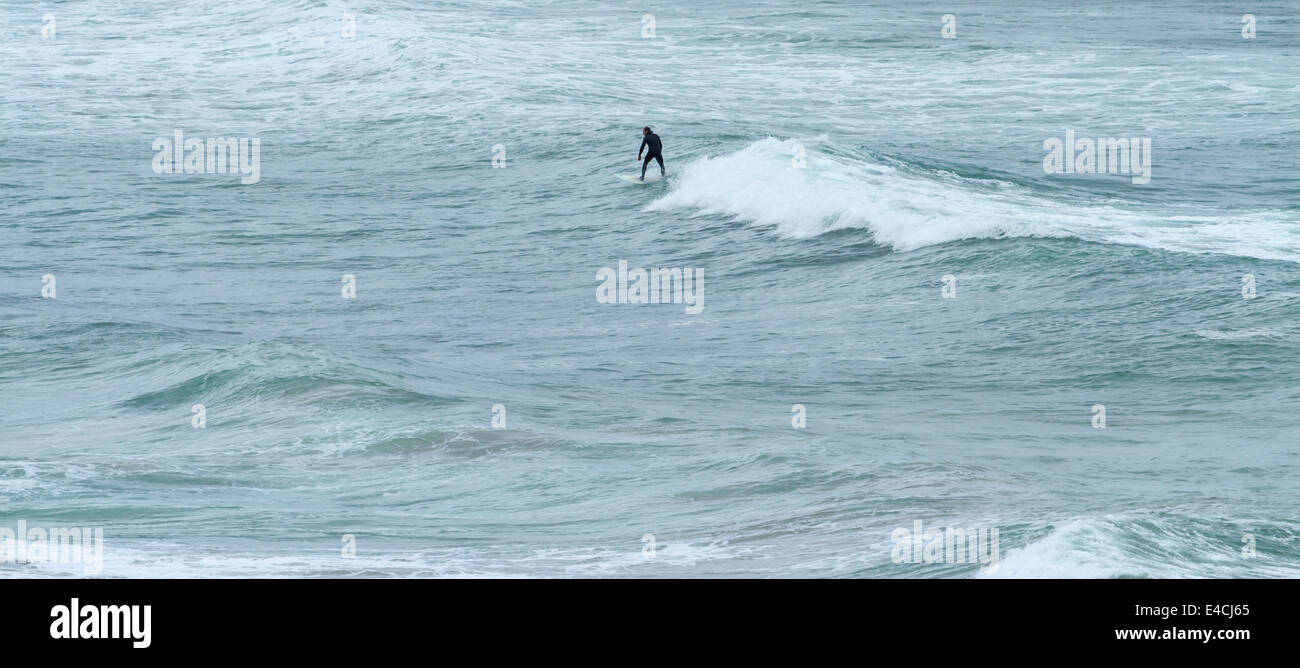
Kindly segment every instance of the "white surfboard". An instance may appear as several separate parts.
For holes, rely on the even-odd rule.
[[[647,173],[644,181],[641,180],[639,174],[618,174],[617,177],[627,182],[638,184],[650,183],[658,181],[662,178],[658,175],[654,175]]]

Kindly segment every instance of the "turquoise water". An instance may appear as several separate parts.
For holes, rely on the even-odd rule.
[[[1130,577],[1300,576],[1300,318],[1300,184],[1300,11],[1285,3],[1251,3],[1258,35],[1244,40],[1238,3],[1089,3],[1082,10],[1043,3],[701,3],[305,2],[165,2],[1,4],[0,215],[0,523],[104,528],[104,576]],[[1043,142],[1070,130],[1082,137],[1148,137],[1153,146],[1150,184],[1114,174],[1045,174]],[[153,141],[185,135],[260,139],[260,181],[244,185],[237,174],[155,174]],[[998,528],[1001,566],[894,563],[892,531],[925,526]],[[620,264],[700,270],[704,307],[599,303],[597,272]],[[643,124],[653,126],[665,143],[667,182],[626,185]],[[4,576],[83,575],[79,565],[0,564]],[[941,37],[943,13],[956,15],[956,38]],[[342,275],[355,276],[356,299],[341,297]],[[806,429],[792,427],[792,405],[806,407]],[[57,34],[42,38],[42,13],[54,14]],[[57,298],[41,298],[45,274],[56,277]],[[207,411],[204,429],[191,426],[195,403]],[[355,37],[341,35],[345,13],[355,15]],[[356,557],[342,555],[343,536],[355,537]],[[1094,427],[1094,405],[1105,406],[1105,429]],[[1249,533],[1258,555],[1240,554]]]

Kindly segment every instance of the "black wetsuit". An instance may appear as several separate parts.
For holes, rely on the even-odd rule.
[[[665,175],[664,162],[661,154],[662,144],[660,138],[652,132],[644,136],[642,145],[638,152],[639,156],[643,150],[649,148],[644,158],[641,177],[644,179],[645,172],[651,159],[656,159],[661,170],[661,175]]]

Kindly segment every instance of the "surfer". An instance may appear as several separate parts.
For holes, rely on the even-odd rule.
[[[657,161],[661,171],[661,176],[665,176],[664,162],[661,154],[662,144],[660,139],[657,135],[653,133],[650,126],[643,127],[643,142],[638,151],[637,160],[642,160],[642,151],[648,149],[642,164],[641,180],[644,181],[646,168],[652,158]]]

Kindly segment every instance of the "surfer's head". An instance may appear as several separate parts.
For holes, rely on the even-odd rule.
[[[648,125],[643,128],[643,135],[647,135],[651,133],[651,129]]]

